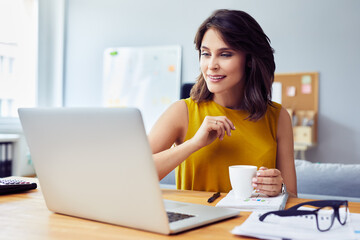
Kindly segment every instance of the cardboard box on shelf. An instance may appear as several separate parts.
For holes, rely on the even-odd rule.
[[[294,128],[293,126],[294,142],[302,144],[311,145],[315,143],[314,134],[314,130],[313,126],[295,126]]]

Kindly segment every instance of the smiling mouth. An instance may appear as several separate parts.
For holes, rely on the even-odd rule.
[[[207,75],[209,79],[213,82],[217,82],[220,81],[226,77],[225,75]]]

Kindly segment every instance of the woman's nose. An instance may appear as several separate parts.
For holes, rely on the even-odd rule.
[[[214,57],[212,57],[209,62],[208,67],[210,69],[214,69],[212,70],[217,69],[219,68],[219,65],[217,59]]]

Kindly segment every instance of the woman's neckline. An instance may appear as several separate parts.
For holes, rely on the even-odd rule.
[[[212,102],[216,105],[224,109],[229,111],[240,112],[245,112],[245,110],[243,109],[235,109],[228,107],[222,105],[218,103],[213,100],[209,100]]]

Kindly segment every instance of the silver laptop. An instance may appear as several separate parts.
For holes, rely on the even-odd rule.
[[[238,215],[238,210],[214,207],[202,205],[163,200],[158,178],[140,111],[134,108],[29,108],[19,110],[19,115],[35,168],[48,209],[54,212],[99,221],[144,230],[165,234],[176,233]],[[175,214],[183,214],[184,219],[171,222],[168,217]]]

